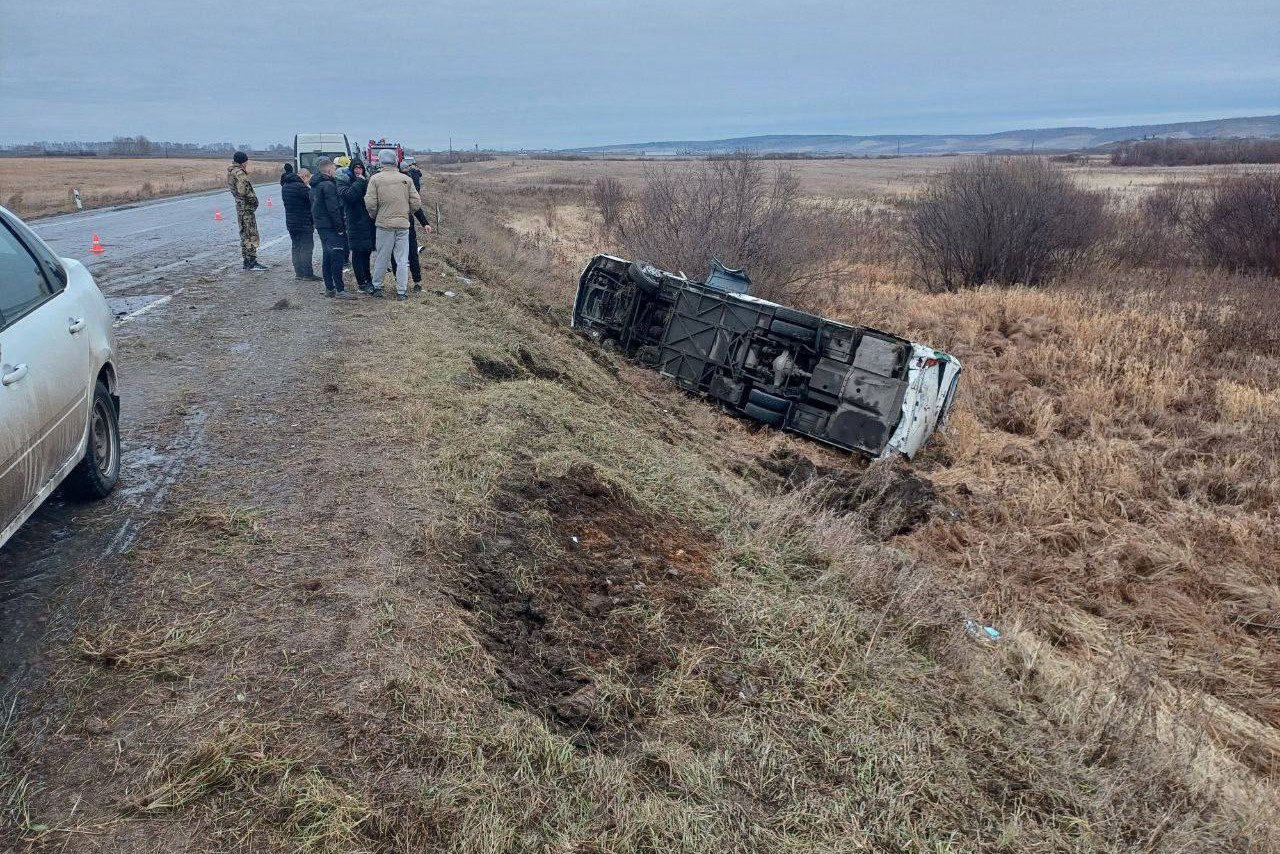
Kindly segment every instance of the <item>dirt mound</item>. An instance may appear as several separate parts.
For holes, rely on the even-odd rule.
[[[816,464],[807,457],[783,447],[757,461],[759,466],[779,479],[771,487],[783,493],[812,487],[821,506],[845,514],[860,514],[866,519],[868,528],[883,537],[897,536],[911,531],[928,521],[940,507],[934,484],[897,460],[873,463],[860,470],[835,468]]]
[[[547,359],[531,352],[525,346],[520,346],[515,349],[514,359],[504,358],[493,358],[482,353],[472,353],[470,358],[478,373],[487,380],[500,382],[529,377],[553,381],[565,381],[569,379],[566,374],[547,363]]]
[[[716,545],[708,535],[674,518],[645,512],[588,466],[578,466],[558,478],[528,478],[509,485],[495,500],[495,527],[469,544],[469,565],[463,568],[464,590],[455,593],[455,601],[478,614],[477,633],[484,646],[498,660],[498,674],[511,697],[569,728],[598,736],[634,725],[643,712],[638,691],[675,662],[677,649],[703,634],[706,621],[698,620],[698,592],[711,584],[712,578],[706,559]],[[549,526],[538,525],[539,510],[549,516]]]

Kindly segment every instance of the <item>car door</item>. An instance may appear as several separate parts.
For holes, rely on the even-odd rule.
[[[78,307],[51,265],[57,263],[43,245],[25,243],[6,217],[0,216],[0,461],[0,515],[6,526],[79,451],[87,421],[90,360],[87,338],[82,333],[85,319],[75,311]]]

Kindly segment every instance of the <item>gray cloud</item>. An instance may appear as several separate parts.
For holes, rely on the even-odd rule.
[[[21,0],[0,0],[0,142],[99,138],[140,133],[159,139],[264,143],[288,140],[297,130],[338,130],[361,137],[386,135],[421,147],[462,146],[566,146],[670,138],[699,138],[785,132],[884,133],[976,132],[1060,124],[1122,124],[1280,111],[1280,4],[1267,0],[1214,3],[1085,0],[1049,6],[1001,2],[885,2],[688,0],[549,0],[528,4],[475,0],[452,9],[392,4],[375,16],[299,0],[270,0],[232,11],[222,4],[137,0],[59,0],[56,24]]]

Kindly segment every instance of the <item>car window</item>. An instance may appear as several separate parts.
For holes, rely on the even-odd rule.
[[[7,325],[30,311],[52,295],[54,291],[36,259],[14,233],[6,222],[0,219],[0,325]]]
[[[13,228],[17,235],[41,264],[49,284],[56,292],[63,287],[65,280],[62,263],[43,241],[21,220],[12,219],[8,222]]]

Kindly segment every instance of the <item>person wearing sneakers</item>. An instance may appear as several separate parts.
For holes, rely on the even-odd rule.
[[[246,164],[249,158],[244,151],[236,151],[233,157],[233,164],[227,169],[229,187],[235,200],[242,253],[245,270],[263,270],[268,269],[259,263],[256,256],[259,246],[259,234],[256,221],[256,211],[259,202],[247,172]]]
[[[379,170],[369,181],[365,196],[366,210],[375,223],[376,245],[375,263],[371,273],[373,286],[378,288],[394,257],[397,265],[396,272],[397,301],[407,300],[409,268],[408,261],[410,216],[421,209],[421,199],[410,177],[398,170],[396,150],[384,149],[378,153]]]
[[[322,270],[327,296],[342,299],[357,299],[356,295],[345,290],[342,274],[347,252],[344,211],[335,178],[336,164],[329,157],[321,157],[317,162],[317,172],[311,179],[311,211],[316,230],[320,237],[322,249]]]

